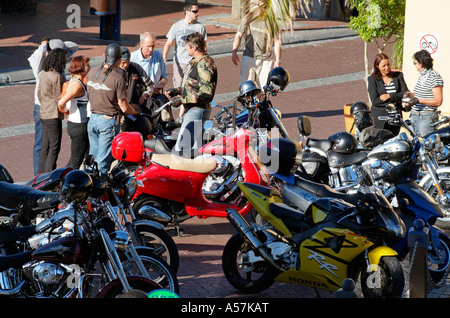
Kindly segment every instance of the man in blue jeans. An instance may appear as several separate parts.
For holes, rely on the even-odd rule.
[[[183,156],[192,157],[202,145],[203,139],[203,124],[209,117],[211,113],[211,102],[214,98],[218,77],[217,68],[214,61],[206,52],[206,43],[203,36],[199,33],[191,33],[186,38],[186,48],[188,52],[193,58],[191,61],[191,69],[183,88],[169,90],[168,95],[173,96],[181,93],[181,100],[186,110],[181,128],[180,129],[177,141],[174,147],[174,151],[181,152]]]
[[[105,62],[101,65],[92,69],[87,76],[87,88],[89,96],[89,101],[91,105],[91,116],[88,123],[88,132],[90,148],[89,153],[94,156],[100,172],[107,173],[110,167],[112,160],[111,146],[115,137],[119,132],[120,128],[119,123],[121,114],[136,116],[140,116],[140,111],[135,109],[129,104],[125,79],[116,70],[121,61],[122,55],[121,47],[116,43],[112,43],[107,46],[105,52]]]

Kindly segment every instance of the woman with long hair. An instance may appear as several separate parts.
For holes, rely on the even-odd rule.
[[[390,125],[387,121],[378,119],[379,116],[388,116],[385,108],[387,104],[395,104],[400,112],[401,114],[401,101],[404,94],[408,89],[402,72],[398,71],[393,71],[391,65],[389,57],[384,53],[380,53],[375,56],[372,74],[368,78],[368,90],[372,105],[371,110],[374,121],[374,126],[377,128],[386,129],[397,135],[400,130],[400,126],[396,126]]]
[[[67,114],[67,131],[71,141],[71,155],[67,166],[73,169],[79,169],[89,149],[89,142],[87,126],[90,115],[90,110],[87,89],[85,83],[86,76],[90,69],[89,58],[82,56],[76,56],[70,61],[69,70],[72,76],[71,80],[65,83],[66,88],[58,103],[58,107],[60,111]]]
[[[42,145],[39,161],[39,166],[38,173],[42,173],[49,172],[55,169],[61,146],[62,132],[62,123],[63,115],[58,109],[58,101],[60,97],[64,80],[63,74],[65,69],[68,58],[67,52],[63,49],[58,48],[51,51],[46,57],[43,63],[43,70],[39,75],[38,98],[41,104],[39,115],[43,126]]]

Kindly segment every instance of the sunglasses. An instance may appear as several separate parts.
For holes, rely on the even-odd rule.
[[[191,10],[190,12],[194,13],[195,14],[199,13],[199,10]]]

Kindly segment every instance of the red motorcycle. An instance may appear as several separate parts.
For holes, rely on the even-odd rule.
[[[128,132],[120,133],[114,140],[112,146],[112,154],[115,159],[122,161],[139,163],[139,167],[135,173],[137,184],[137,189],[132,199],[135,213],[140,217],[156,221],[165,224],[173,223],[179,235],[182,234],[179,224],[187,219],[196,216],[200,218],[215,217],[226,217],[228,208],[237,209],[241,215],[245,215],[252,210],[252,206],[242,194],[238,187],[239,181],[265,185],[270,181],[258,156],[251,146],[253,142],[257,141],[257,134],[255,130],[242,128],[233,133],[216,139],[203,146],[200,150],[200,156],[190,159],[167,153],[162,154],[145,147],[141,134],[134,132]]]

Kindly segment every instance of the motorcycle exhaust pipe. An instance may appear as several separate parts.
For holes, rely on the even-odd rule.
[[[168,215],[162,211],[152,206],[147,205],[143,205],[145,206],[140,207],[137,213],[139,215],[145,219],[151,220],[162,223],[168,223],[172,221],[172,218]]]
[[[274,267],[281,272],[285,271],[275,262],[275,261],[265,247],[257,235],[252,229],[245,219],[240,215],[236,209],[227,208],[227,218],[230,222],[236,229],[251,245],[262,257]]]

